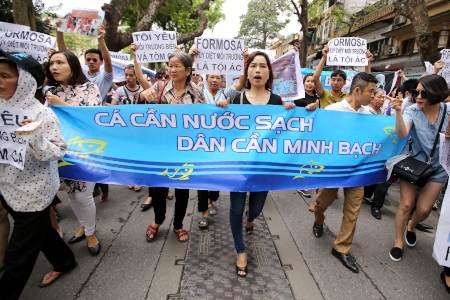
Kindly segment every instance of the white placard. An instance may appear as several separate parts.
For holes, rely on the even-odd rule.
[[[9,108],[1,110],[2,118],[0,118],[0,163],[5,164],[9,164],[23,171],[25,161],[25,157],[27,145],[26,141],[16,136],[15,130],[22,126],[21,121],[31,117],[31,111],[27,110]]]
[[[209,38],[202,38],[200,37],[195,39],[194,46],[200,50],[200,52],[195,59],[195,67],[196,73],[201,74],[240,75],[244,74],[244,58],[242,54],[244,47],[244,39],[231,39]]]
[[[449,85],[450,81],[450,49],[445,49],[441,50],[441,59],[444,63],[444,66],[439,73],[446,81]]]
[[[147,31],[143,32],[136,32],[132,34],[133,38],[133,41],[137,48],[136,53],[136,57],[137,61],[141,63],[146,62],[165,62],[169,61],[168,56],[175,51],[177,46],[176,33],[175,31]]]
[[[131,59],[131,58],[130,54],[123,53],[113,52],[110,51],[110,54],[112,58],[118,59],[124,61],[130,61]]]
[[[276,50],[268,49],[261,49],[249,48],[248,51],[249,55],[250,54],[256,51],[259,51],[267,54],[271,62],[274,62],[272,61],[276,60]]]
[[[29,31],[30,29],[30,27],[28,26],[16,24],[5,22],[0,22],[0,32],[15,31]]]
[[[329,50],[327,56],[327,60],[326,64],[329,66],[367,66],[368,62],[366,56],[367,46],[367,42],[365,39],[353,37],[341,37],[332,39],[328,42]]]
[[[42,33],[31,31],[14,31],[12,32],[4,32],[0,33],[0,48],[9,52],[22,52],[26,53],[34,58],[39,62],[42,63],[48,60],[47,51],[55,45],[56,38]]]

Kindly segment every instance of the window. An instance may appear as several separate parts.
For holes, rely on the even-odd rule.
[[[401,45],[402,45],[402,50],[401,54],[405,55],[406,54],[412,54],[414,50],[415,41],[414,38],[412,39],[404,40]]]

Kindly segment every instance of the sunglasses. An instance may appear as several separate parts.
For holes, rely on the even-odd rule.
[[[167,74],[165,75],[158,74],[156,77],[159,79],[166,78],[164,79],[169,79],[170,77],[171,76]]]
[[[416,89],[415,89],[411,91],[411,95],[413,98],[417,98],[417,96],[421,95],[421,98],[426,99],[428,99],[428,95],[427,91],[424,90],[420,91]]]

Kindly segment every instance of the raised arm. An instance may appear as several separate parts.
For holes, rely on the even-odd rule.
[[[64,33],[60,31],[59,32],[60,23],[61,25],[61,20],[59,20],[56,24],[55,31],[56,29],[56,36],[57,46],[60,51],[68,50],[68,49],[65,43],[64,37]]]
[[[323,94],[324,90],[324,88],[320,79],[321,74],[326,62],[327,56],[329,49],[328,45],[325,45],[323,49],[322,50],[322,57],[313,75],[313,79],[315,87],[316,92],[319,97]]]
[[[235,87],[236,91],[240,91],[245,87],[246,83],[246,79],[244,75],[242,75],[239,77],[239,81],[235,84]],[[247,50],[244,50],[242,53],[242,54],[244,57],[244,69],[249,55],[249,54]]]
[[[101,53],[103,58],[104,64],[104,68],[105,72],[110,73],[113,71],[111,57],[105,41],[104,39],[106,32],[104,25],[100,25],[98,28],[98,42]]]
[[[399,138],[404,138],[408,135],[411,128],[411,125],[405,122],[403,118],[402,111],[402,104],[403,100],[398,97],[397,98],[393,98],[391,101],[391,107],[396,110],[396,131]]]
[[[136,55],[136,45],[133,43],[132,42],[130,50],[133,55],[134,59],[134,68],[137,80],[140,83],[144,90],[149,88],[152,86],[144,76],[142,71],[140,63],[137,62]]]
[[[366,56],[368,63],[367,67],[366,65],[365,68],[365,72],[369,74],[371,74],[371,61],[373,58],[373,54],[370,52],[371,51],[367,49],[366,52]]]
[[[408,79],[405,75],[402,69],[401,69],[397,71],[398,76],[402,78],[402,80],[407,81],[405,80],[409,80]]]

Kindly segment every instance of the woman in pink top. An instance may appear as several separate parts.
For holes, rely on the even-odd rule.
[[[48,85],[55,86],[48,90],[46,96],[49,105],[94,106],[100,106],[102,102],[99,89],[93,82],[89,82],[83,72],[79,61],[74,53],[67,51],[56,51],[49,58],[49,62],[46,69],[46,75],[48,79]],[[68,240],[68,244],[73,244],[86,238],[89,252],[93,255],[99,254],[101,246],[99,241],[95,235],[96,209],[93,196],[93,192],[95,183],[63,179],[62,182],[62,189],[68,192],[70,202],[71,206],[79,221],[81,226],[77,233]]]

